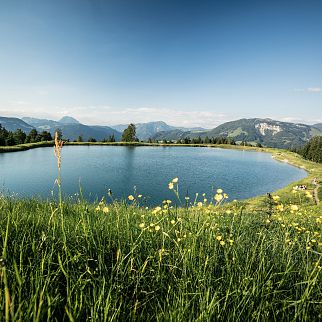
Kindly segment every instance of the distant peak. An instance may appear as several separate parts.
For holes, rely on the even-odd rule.
[[[79,124],[80,122],[74,118],[69,116],[65,116],[63,117],[58,121],[59,123],[68,124]]]

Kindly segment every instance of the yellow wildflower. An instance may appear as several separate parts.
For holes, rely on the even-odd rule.
[[[224,193],[223,192],[223,190],[221,189],[217,189],[217,193],[220,194]]]
[[[197,206],[201,208],[203,205],[203,203],[201,202],[199,202],[198,201]]]
[[[215,238],[219,241],[222,240],[222,236],[218,235],[220,236],[218,236]]]
[[[272,197],[274,201],[277,201],[281,198],[277,195],[275,195]]]
[[[139,196],[138,194],[138,198],[142,198],[142,197],[141,193]]]
[[[177,177],[173,179],[172,182],[173,183],[178,183],[178,178]]]
[[[221,246],[224,246],[225,245],[225,241],[221,240],[220,243]]]
[[[140,223],[139,226],[140,228],[144,228],[145,227],[145,223]]]
[[[109,212],[109,208],[105,206],[103,209],[103,211],[104,213],[108,213]]]
[[[174,187],[174,185],[171,181],[168,185],[168,187],[171,191]]]
[[[175,220],[171,220],[171,224],[174,225],[175,224]]]
[[[159,231],[161,227],[158,225],[155,226],[155,231]]]
[[[220,202],[223,198],[224,197],[220,194],[216,194],[214,197],[214,199],[218,202]]]
[[[128,198],[128,200],[133,201],[134,200],[134,196],[133,195],[129,195]]]
[[[276,209],[282,212],[284,211],[284,207],[283,204],[280,204],[276,206]]]
[[[298,211],[299,209],[297,205],[291,205],[291,210],[294,211]]]

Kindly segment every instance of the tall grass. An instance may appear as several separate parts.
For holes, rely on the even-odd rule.
[[[14,200],[3,197],[0,202],[0,215],[1,243],[6,261],[2,269],[0,299],[2,320],[13,321],[85,321],[218,321],[317,321],[322,319],[321,238],[321,222],[313,207],[293,213],[289,210],[268,217],[265,208],[249,214],[237,203],[224,208],[211,206],[171,209],[164,206],[160,209],[144,209],[122,203],[91,205],[81,201],[75,204],[63,203],[63,220],[56,212],[58,205],[52,202],[41,202],[37,200]]]

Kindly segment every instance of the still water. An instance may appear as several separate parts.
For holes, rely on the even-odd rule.
[[[179,177],[179,190],[182,197],[189,195],[192,199],[197,191],[200,195],[205,192],[208,196],[213,194],[214,189],[221,188],[229,195],[229,199],[244,199],[276,190],[294,181],[304,178],[307,174],[304,170],[273,160],[271,154],[211,148],[171,147],[130,147],[96,146],[64,146],[62,152],[62,184],[64,195],[75,196],[82,186],[84,196],[91,201],[107,196],[107,190],[111,188],[114,198],[125,198],[130,194],[142,194],[145,198],[147,204],[157,204],[166,199],[174,199],[174,193],[168,189],[168,182],[174,177]],[[57,176],[57,164],[52,148],[40,148],[21,152],[0,154],[0,190],[4,193],[15,194],[19,197],[34,196],[46,198],[57,194],[57,187],[54,183]]]

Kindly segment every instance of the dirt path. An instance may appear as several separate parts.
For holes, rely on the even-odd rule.
[[[318,195],[318,191],[320,187],[319,183],[313,181],[312,183],[315,185],[315,188],[313,192],[314,199],[317,205],[319,205],[320,201]]]

